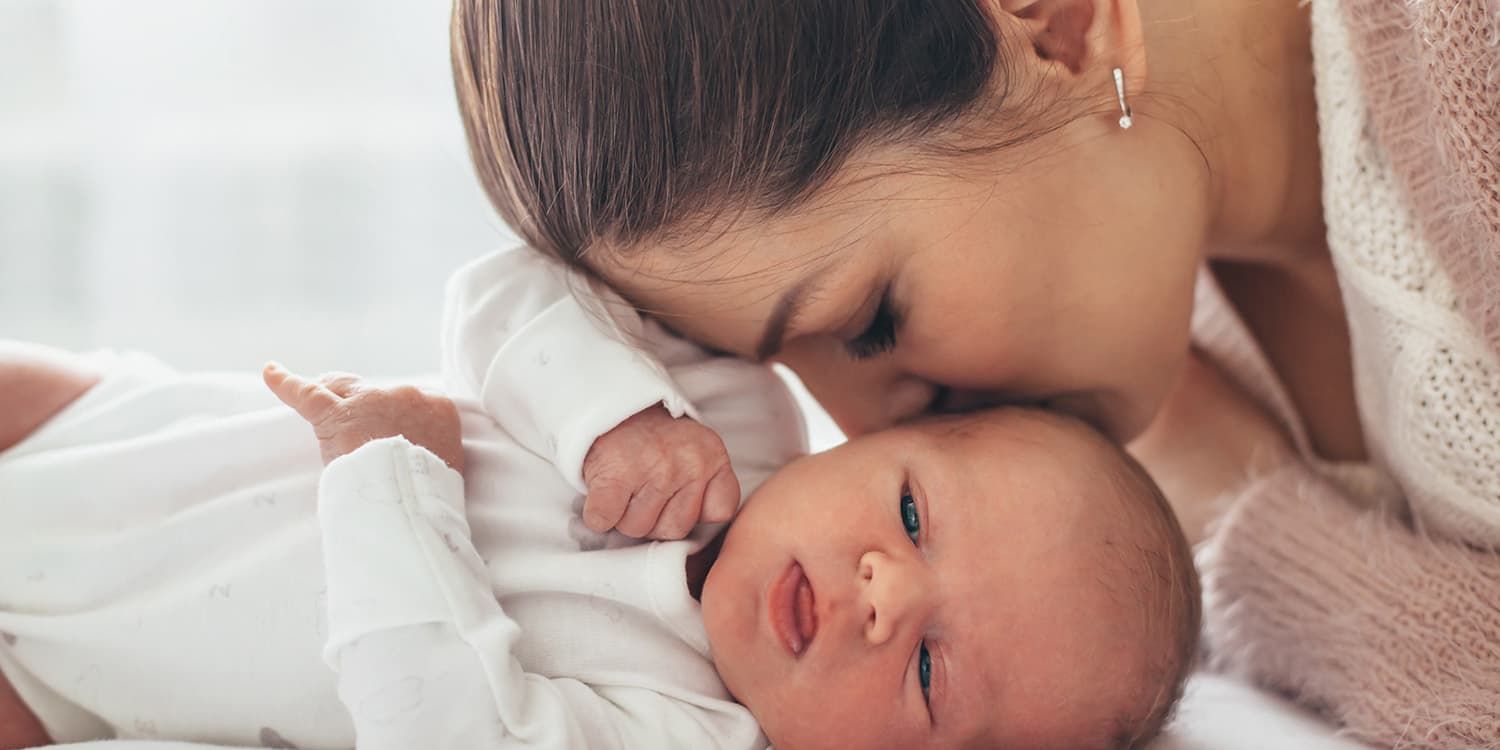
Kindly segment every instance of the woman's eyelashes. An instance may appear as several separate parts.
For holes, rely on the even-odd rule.
[[[901,323],[901,315],[892,302],[889,287],[881,295],[872,318],[863,332],[844,345],[849,355],[856,360],[863,360],[873,358],[891,351],[897,343],[897,332]]]

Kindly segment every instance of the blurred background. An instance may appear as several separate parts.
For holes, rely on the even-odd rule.
[[[437,370],[443,281],[460,263],[516,241],[485,200],[471,169],[450,80],[447,0],[0,0],[0,336],[86,351],[104,347],[147,351],[182,369],[255,369],[272,357],[309,374],[338,368],[370,375],[404,376]],[[819,447],[841,440],[841,434],[809,400],[810,430]]]
[[[399,375],[436,369],[442,282],[457,264],[512,241],[472,178],[449,79],[446,0],[0,0],[0,335],[77,349],[140,348],[183,368],[256,368],[269,356],[310,372],[334,368]]]

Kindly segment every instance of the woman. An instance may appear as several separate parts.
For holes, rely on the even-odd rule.
[[[499,210],[528,243],[588,269],[685,335],[731,352],[790,363],[848,433],[861,433],[929,412],[1024,401],[1076,414],[1135,449],[1190,519],[1224,491],[1235,497],[1204,553],[1210,644],[1220,660],[1330,713],[1356,736],[1381,745],[1468,748],[1500,737],[1500,441],[1500,150],[1500,7],[1494,0],[1251,2],[1192,0],[845,0],[737,3],[459,0],[454,17],[456,82],[479,174]]]

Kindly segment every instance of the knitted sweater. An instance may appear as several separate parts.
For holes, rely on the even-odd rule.
[[[1328,238],[1348,315],[1358,403],[1371,461],[1360,465],[1326,463],[1315,457],[1291,400],[1211,279],[1201,282],[1193,329],[1199,346],[1288,428],[1303,459],[1245,487],[1202,551],[1206,639],[1218,663],[1322,710],[1357,738],[1385,748],[1500,748],[1500,0],[1311,0]]]

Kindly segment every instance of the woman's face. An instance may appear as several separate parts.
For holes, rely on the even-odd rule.
[[[1153,120],[1121,132],[1108,117],[1089,117],[1007,151],[919,162],[911,153],[868,154],[852,163],[804,209],[762,222],[745,217],[701,242],[634,248],[595,262],[595,270],[634,302],[689,338],[745,357],[779,359],[792,367],[847,432],[859,434],[930,411],[963,410],[995,403],[1039,403],[1082,417],[1121,442],[1145,429],[1187,351],[1195,274],[1210,221],[1203,166],[1181,133]]]

